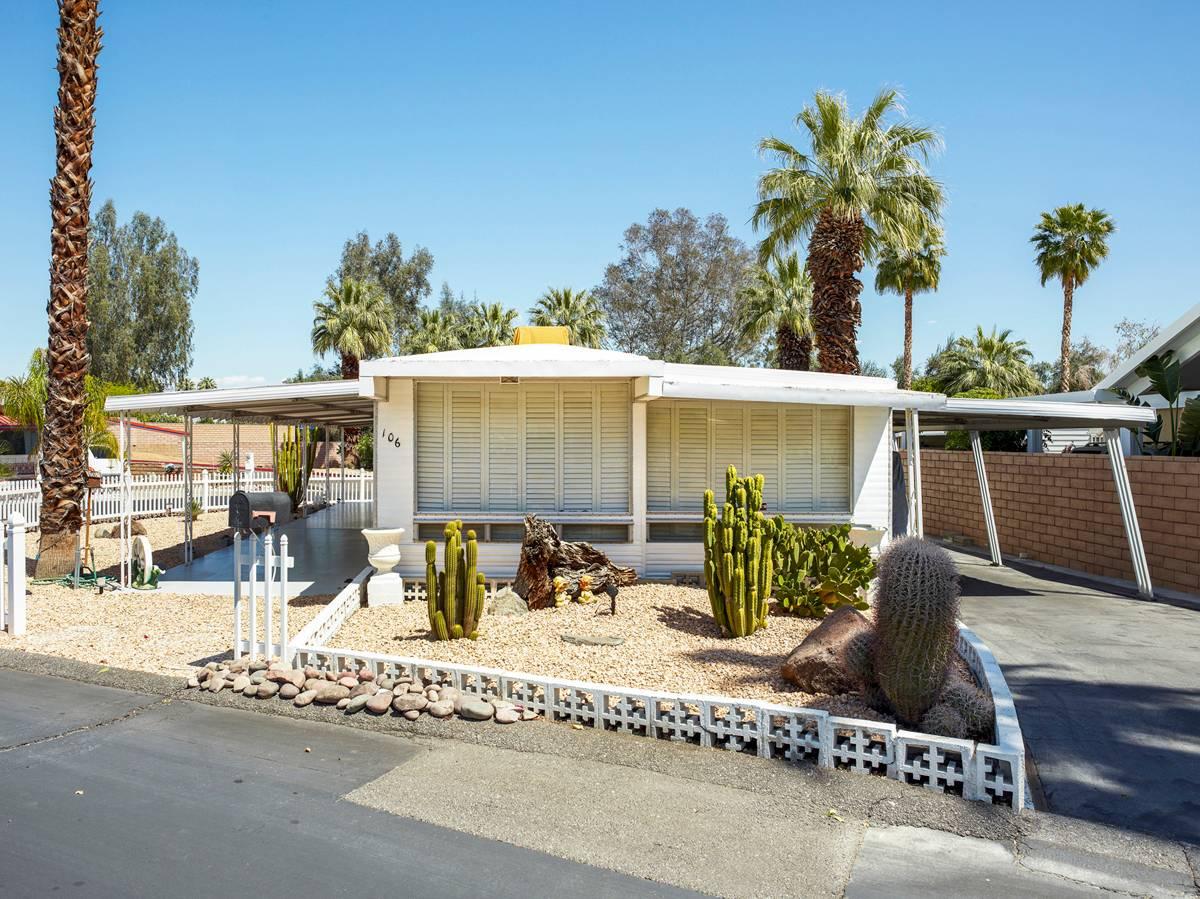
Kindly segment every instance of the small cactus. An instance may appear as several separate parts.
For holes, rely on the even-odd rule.
[[[947,703],[937,703],[927,710],[920,720],[919,727],[921,732],[959,739],[966,739],[970,736],[966,722],[960,714]]]
[[[900,720],[908,724],[916,724],[939,699],[954,650],[959,593],[958,574],[951,557],[940,547],[916,538],[903,538],[893,542],[881,556],[878,566],[878,586],[876,604],[875,678]]]
[[[446,538],[444,557],[445,569],[438,573],[436,566],[436,543],[428,540],[426,547],[427,596],[429,620],[435,639],[442,640],[478,637],[478,623],[483,614],[486,592],[485,575],[477,571],[478,548],[474,531],[467,531],[466,547],[461,546],[461,521],[447,523],[444,533]]]
[[[952,708],[964,721],[967,737],[973,739],[989,739],[993,731],[995,714],[994,704],[990,696],[974,684],[952,673],[947,679],[942,691],[939,702]]]

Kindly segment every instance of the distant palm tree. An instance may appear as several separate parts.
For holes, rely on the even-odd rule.
[[[391,344],[392,307],[386,295],[375,284],[347,278],[338,285],[328,285],[325,293],[326,301],[314,302],[314,320],[311,335],[312,349],[318,356],[332,351],[340,356],[342,379],[358,379],[360,360],[377,356],[387,351]]]
[[[52,223],[46,406],[41,459],[41,504],[39,516],[39,549],[36,573],[40,578],[65,575],[74,565],[76,539],[82,523],[81,503],[86,489],[86,449],[83,418],[86,405],[86,381],[90,362],[87,348],[89,215],[92,184],[90,174],[94,142],[97,60],[101,45],[97,0],[59,0],[58,57],[59,88],[54,118],[57,168],[49,190]]]
[[[1034,394],[1041,392],[1041,384],[1030,364],[1032,356],[1024,340],[1010,340],[1011,330],[998,331],[994,327],[989,335],[979,326],[974,337],[959,337],[943,352],[929,363],[927,374],[936,382],[942,393],[956,395],[971,390],[990,390],[1003,397]]]
[[[176,391],[191,391],[196,389],[195,382],[185,375],[179,378],[176,383]]]
[[[810,315],[813,289],[811,279],[796,253],[784,257],[773,255],[767,265],[756,269],[749,284],[740,292],[739,323],[743,343],[754,345],[771,329],[775,334],[775,363],[781,370],[808,371],[811,367],[813,329]]]
[[[539,326],[559,326],[568,328],[570,343],[577,346],[599,348],[606,336],[605,313],[589,291],[575,291],[570,288],[549,288],[538,300],[532,311],[532,324]]]
[[[47,400],[49,393],[49,375],[45,351],[39,348],[33,352],[26,370],[22,375],[9,377],[0,381],[0,405],[6,414],[34,434],[28,453],[36,459],[42,454],[42,438],[46,428]],[[82,412],[81,445],[86,448],[101,447],[115,452],[117,442],[108,429],[108,417],[104,408],[111,386],[87,374],[84,385],[84,406]]]
[[[821,371],[853,374],[858,372],[857,329],[861,321],[860,293],[863,285],[854,275],[886,244],[915,246],[939,219],[943,198],[942,186],[925,171],[924,162],[942,144],[935,130],[905,121],[884,125],[884,118],[902,112],[898,91],[882,90],[859,118],[850,117],[844,97],[818,90],[813,105],[803,108],[795,122],[806,131],[810,149],[800,149],[778,138],[763,139],[759,150],[775,158],[779,165],[760,177],[753,225],[768,230],[759,252],[762,260],[808,236],[807,267],[813,282],[812,314]]]
[[[1036,261],[1043,286],[1051,279],[1059,279],[1063,292],[1063,316],[1060,353],[1060,390],[1066,393],[1071,383],[1071,332],[1074,290],[1088,279],[1090,274],[1108,255],[1108,238],[1115,230],[1115,224],[1105,211],[1098,209],[1087,209],[1081,203],[1059,207],[1051,213],[1044,213],[1030,240],[1037,249]]]
[[[460,349],[460,324],[454,314],[435,309],[419,308],[416,324],[406,337],[403,349],[406,355],[412,355]]]
[[[460,343],[465,347],[491,347],[511,344],[514,336],[514,328],[518,313],[515,309],[507,309],[500,303],[485,304],[479,303],[461,323]]]
[[[904,297],[904,335],[903,364],[900,387],[910,390],[912,383],[912,320],[913,298],[916,293],[937,290],[941,271],[941,257],[945,255],[940,229],[935,229],[914,249],[885,246],[881,253],[876,272],[875,288],[878,293],[893,292]]]
[[[203,390],[207,390],[216,389],[217,385],[215,381],[212,377],[203,377],[196,383],[196,389]]]

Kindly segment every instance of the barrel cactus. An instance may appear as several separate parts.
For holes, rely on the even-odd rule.
[[[437,572],[436,562],[437,548],[434,540],[426,543],[427,593],[429,620],[435,639],[443,640],[478,637],[478,623],[483,614],[486,594],[485,575],[477,570],[478,549],[474,530],[466,532],[466,546],[462,546],[461,521],[447,523],[444,533],[446,539],[444,556],[445,570]]]
[[[735,467],[730,466],[726,475],[726,499],[719,516],[712,489],[706,490],[704,496],[704,542],[706,583],[714,617],[724,634],[735,636],[747,636],[766,626],[768,606],[773,584],[773,523],[762,514],[763,475],[739,479]]]
[[[944,684],[955,643],[959,593],[958,574],[953,562],[944,549],[916,538],[904,538],[893,542],[881,556],[878,566],[874,671],[876,680],[899,719],[906,724],[915,725],[938,700]]]

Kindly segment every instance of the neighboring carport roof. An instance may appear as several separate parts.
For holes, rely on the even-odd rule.
[[[1136,374],[1136,369],[1151,356],[1164,354],[1168,350],[1173,351],[1181,364],[1181,389],[1185,391],[1200,390],[1200,303],[1191,308],[1118,366],[1097,384],[1094,390],[1099,391],[1122,389],[1132,395],[1137,396],[1152,392],[1149,380]]]
[[[1123,404],[1057,402],[1029,399],[999,399],[947,398],[939,407],[919,409],[919,425],[922,430],[942,431],[951,429],[982,431],[1061,428],[1065,427],[1136,428],[1155,421],[1156,415],[1153,409]],[[894,427],[904,427],[904,409],[896,409],[893,414]]]
[[[281,421],[342,426],[371,425],[373,418],[373,398],[360,396],[358,380],[341,380],[239,388],[168,392],[108,397],[105,405],[106,411],[127,413],[134,417],[140,412],[149,412],[242,420],[258,418]]]

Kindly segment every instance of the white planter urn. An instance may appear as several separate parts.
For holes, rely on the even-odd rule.
[[[400,540],[405,532],[405,528],[368,528],[361,531],[368,544],[368,561],[376,570],[376,575],[382,575],[391,571],[399,562],[401,558]]]

